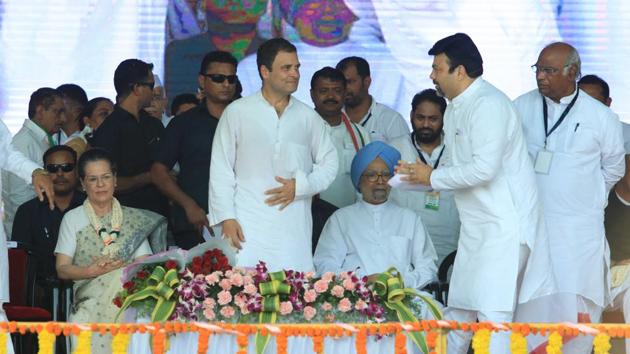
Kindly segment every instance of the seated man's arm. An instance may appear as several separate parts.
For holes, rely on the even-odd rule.
[[[415,233],[412,240],[411,263],[409,268],[403,272],[403,276],[406,287],[417,289],[421,289],[433,281],[437,280],[437,268],[436,263],[437,259],[437,255],[431,240],[419,216],[416,218]]]
[[[326,223],[323,229],[314,254],[314,263],[316,271],[320,275],[327,272],[339,273],[346,257],[348,250],[341,227],[341,222],[338,217],[339,213],[335,212]]]

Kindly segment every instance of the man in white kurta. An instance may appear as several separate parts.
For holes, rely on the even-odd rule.
[[[450,158],[444,143],[443,128],[443,115],[446,108],[446,99],[438,96],[435,90],[427,89],[415,95],[412,101],[410,119],[414,131],[410,134],[394,139],[391,143],[401,154],[401,159],[411,163],[419,159],[436,169],[440,167],[447,167],[451,165]],[[416,211],[421,217],[436,250],[438,257],[438,265],[442,263],[445,257],[457,249],[460,225],[459,216],[454,199],[454,192],[449,190],[441,191],[413,191],[396,188],[391,191],[391,200],[403,207]]]
[[[370,142],[370,136],[363,127],[351,121],[342,111],[346,87],[346,80],[342,72],[331,67],[325,67],[315,72],[311,80],[311,98],[314,104],[316,112],[330,125],[331,140],[337,152],[339,162],[339,166],[336,177],[328,188],[320,193],[320,198],[339,208],[353,204],[358,197],[350,177],[350,167],[353,159],[358,150]]]
[[[315,111],[290,95],[296,90],[299,79],[299,63],[295,47],[283,39],[277,38],[265,42],[258,50],[263,87],[261,91],[238,100],[227,107],[221,117],[214,137],[211,160],[209,190],[209,220],[211,225],[222,224],[224,237],[228,238],[237,248],[241,247],[237,261],[238,266],[254,266],[260,261],[266,262],[269,270],[292,269],[300,271],[313,270],[311,243],[312,226],[311,209],[311,197],[326,189],[335,178],[338,166],[337,154],[330,138],[329,126]]]
[[[602,310],[610,301],[608,274],[610,256],[604,232],[604,209],[607,203],[609,191],[624,174],[624,152],[621,125],[618,118],[608,107],[577,88],[576,81],[580,74],[580,61],[577,51],[566,43],[553,43],[542,50],[535,66],[538,88],[517,98],[515,104],[522,118],[523,129],[531,159],[534,163],[549,241],[553,268],[558,287],[557,299],[563,306],[555,306],[547,313],[549,321],[596,322],[600,320]],[[585,343],[575,352],[590,352],[590,343]]]
[[[31,181],[40,188],[45,188],[53,195],[52,183],[49,177],[41,175],[32,177],[33,172],[40,167],[15,149],[11,144],[11,135],[4,122],[0,121],[0,169],[4,172],[10,172],[21,178],[24,183],[31,183]],[[3,228],[0,228],[0,305],[9,301],[9,271],[6,236]],[[7,321],[4,310],[0,307],[0,322]],[[9,353],[13,353],[13,347],[10,340],[7,343],[7,348]],[[2,183],[0,183],[0,190],[2,187]]]
[[[431,78],[436,84],[436,89],[451,101],[445,112],[444,134],[445,143],[451,154],[452,166],[435,169],[422,163],[400,165],[398,171],[407,175],[406,180],[429,185],[436,190],[451,189],[455,191],[455,199],[461,221],[461,228],[457,254],[451,279],[446,318],[467,322],[482,321],[511,322],[516,305],[553,292],[553,283],[549,275],[549,258],[533,168],[528,155],[517,112],[507,96],[480,77],[483,72],[481,56],[472,40],[465,34],[459,33],[438,41],[428,53],[435,56]],[[470,336],[466,333],[454,331],[449,334],[449,353],[467,353]],[[509,336],[505,333],[494,333],[491,342],[490,353],[503,353],[509,351]]]

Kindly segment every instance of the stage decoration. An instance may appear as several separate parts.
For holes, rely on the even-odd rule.
[[[547,353],[550,354],[560,354],[562,353],[562,349],[563,343],[562,337],[559,333],[554,331],[549,337],[548,344],[546,348]]]
[[[448,330],[459,330],[473,332],[476,339],[475,354],[483,353],[488,348],[492,332],[509,331],[522,337],[512,337],[511,348],[515,342],[523,342],[528,334],[550,335],[549,342],[554,344],[546,348],[561,351],[548,351],[548,353],[562,353],[561,346],[557,346],[556,339],[562,340],[562,335],[595,335],[593,346],[595,354],[608,353],[611,347],[610,338],[630,338],[630,325],[621,324],[550,324],[534,323],[530,324],[516,323],[460,323],[442,320],[426,320],[418,322],[406,323],[387,322],[379,323],[346,323],[277,324],[273,326],[280,332],[272,334],[276,337],[278,354],[285,354],[287,350],[287,338],[296,336],[313,338],[315,353],[324,352],[323,339],[327,337],[344,337],[355,336],[357,354],[365,353],[364,342],[368,336],[376,337],[390,335],[395,337],[392,353],[397,354],[405,353],[406,349],[402,344],[406,332],[419,331],[426,334],[427,344],[434,354],[447,354],[445,343]],[[115,342],[117,335],[120,342],[136,333],[148,333],[152,335],[153,353],[165,353],[166,336],[184,333],[199,333],[197,354],[207,352],[209,339],[216,334],[236,336],[239,354],[247,352],[248,338],[259,332],[269,333],[268,324],[246,324],[193,322],[189,323],[169,322],[113,324],[98,323],[88,324],[76,324],[64,322],[32,323],[0,322],[0,334],[16,334],[37,333],[40,346],[38,354],[51,353],[56,337],[62,334],[79,336],[79,345],[74,353],[90,353],[89,345],[86,349],[83,343],[89,343],[91,334],[112,334]],[[128,348],[121,344],[120,348],[113,348],[112,352],[127,353]],[[0,348],[0,354],[7,354],[6,346]]]
[[[477,331],[474,335],[472,339],[472,347],[475,354],[490,354],[489,348],[490,344],[491,333],[489,329],[484,328]]]
[[[120,308],[119,315],[129,308],[135,309],[139,317],[150,317],[152,321],[214,322],[275,324],[280,323],[379,323],[389,321],[416,322],[425,305],[438,320],[442,315],[432,299],[404,286],[401,274],[394,267],[377,276],[375,282],[368,282],[368,277],[359,277],[354,272],[326,273],[317,279],[314,273],[285,270],[277,272],[268,272],[265,262],[261,262],[254,268],[231,267],[229,257],[220,249],[201,245],[189,251],[175,250],[143,259],[140,264],[132,264],[124,271],[123,288],[112,301]],[[404,331],[423,353],[429,353],[424,332]],[[257,354],[263,354],[272,333],[256,333],[255,346]],[[315,338],[314,349],[316,353],[323,351],[323,338]]]
[[[526,354],[528,353],[527,348],[527,342],[525,338],[521,333],[517,332],[513,332],[510,336],[510,350],[512,354]]]

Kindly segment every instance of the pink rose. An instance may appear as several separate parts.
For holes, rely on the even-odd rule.
[[[314,288],[317,293],[321,293],[326,292],[328,288],[329,282],[322,279],[319,280],[314,283]]]
[[[212,298],[206,298],[205,300],[204,298],[203,305],[204,309],[212,309],[215,307],[216,303],[216,301]]]
[[[345,290],[352,291],[355,289],[355,284],[350,277],[343,279],[343,286]]]
[[[249,295],[253,295],[257,293],[258,292],[258,288],[253,284],[246,284],[244,288],[244,292]]]
[[[206,308],[203,312],[203,314],[206,318],[207,320],[212,321],[216,318],[216,315],[214,311],[210,308]]]
[[[228,291],[231,289],[232,285],[232,284],[228,278],[223,278],[219,283],[219,285],[223,290]]]
[[[225,273],[225,277],[230,278],[234,272],[232,271],[234,270],[227,270]]]
[[[358,310],[362,310],[368,307],[367,303],[364,300],[360,299],[355,303],[355,309]]]
[[[317,292],[314,290],[306,290],[304,294],[304,299],[307,303],[311,303],[315,301],[317,296]]]
[[[321,309],[324,311],[328,311],[332,310],[333,306],[329,303],[328,302],[324,302],[321,306]]]
[[[232,296],[230,293],[230,292],[224,290],[224,291],[219,292],[217,297],[218,299],[218,303],[221,305],[225,305],[231,302],[232,300]]]
[[[225,306],[221,308],[220,312],[223,317],[228,319],[234,316],[235,312],[234,308],[231,306]]]
[[[303,310],[303,313],[305,320],[309,321],[312,319],[313,319],[317,312],[315,308],[310,306],[306,306]]]
[[[239,307],[239,309],[242,315],[246,315],[250,313],[249,308],[248,310],[247,304],[243,305],[245,306]]]
[[[247,304],[247,300],[246,296],[240,293],[234,296],[234,302],[237,306],[241,307]]]
[[[341,298],[344,296],[344,291],[345,291],[343,287],[339,285],[335,285],[331,290],[331,294],[336,297]]]
[[[253,284],[254,282],[253,277],[249,275],[245,275],[243,278],[243,283],[244,285]]]
[[[334,276],[334,273],[330,272],[327,272],[322,275],[321,280],[325,280],[327,282],[333,281],[332,280]]]
[[[241,274],[237,273],[233,273],[231,277],[229,278],[232,285],[235,286],[239,287],[243,286],[243,281],[244,283],[243,277]]]
[[[315,275],[315,273],[311,271],[312,272],[305,272],[304,275],[305,279],[309,280],[313,278]]]
[[[283,302],[281,302],[280,307],[280,314],[282,315],[286,315],[290,314],[293,310],[293,306],[291,302],[287,301]]]
[[[206,282],[210,285],[214,285],[215,284],[219,281],[219,277],[217,273],[216,275],[216,271],[205,277]]]
[[[343,313],[350,311],[352,308],[352,304],[348,298],[343,298],[338,304],[337,308],[342,312],[345,312]]]

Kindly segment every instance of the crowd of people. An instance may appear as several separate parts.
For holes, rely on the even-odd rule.
[[[430,75],[436,89],[427,88],[413,97],[408,118],[377,101],[370,91],[372,81],[369,62],[354,55],[315,71],[309,82],[313,108],[292,96],[300,81],[300,60],[295,45],[279,37],[262,43],[255,56],[262,88],[242,98],[235,56],[222,50],[208,53],[201,61],[197,81],[199,92],[179,95],[168,110],[165,92],[151,64],[134,58],[121,62],[114,73],[115,103],[101,96],[90,100],[82,88],[74,84],[36,90],[31,96],[26,122],[15,137],[0,123],[0,161],[5,220],[0,234],[38,256],[39,305],[53,310],[45,280],[58,279],[74,282],[74,301],[66,319],[75,322],[113,322],[117,310],[111,301],[120,286],[121,269],[135,259],[173,247],[189,249],[212,237],[221,237],[238,250],[237,266],[251,267],[264,260],[270,272],[284,269],[323,272],[353,271],[370,279],[395,266],[407,287],[422,290],[437,280],[437,267],[455,254],[444,316],[457,321],[534,322],[599,322],[604,308],[622,308],[630,319],[630,243],[626,241],[630,224],[630,137],[623,138],[627,128],[612,111],[609,86],[596,75],[581,76],[579,52],[568,43],[552,43],[542,49],[533,69],[538,88],[512,100],[483,78],[483,57],[468,34],[458,33],[436,42],[427,54],[434,57]],[[0,242],[0,301],[9,302],[6,242]],[[469,334],[455,330],[449,334],[449,353],[467,353],[470,343]],[[589,337],[566,338],[565,349],[572,353],[591,353]],[[509,353],[509,333],[493,333],[491,353]],[[110,352],[110,337],[92,339],[95,352]],[[531,338],[530,350],[544,349],[546,337]]]

